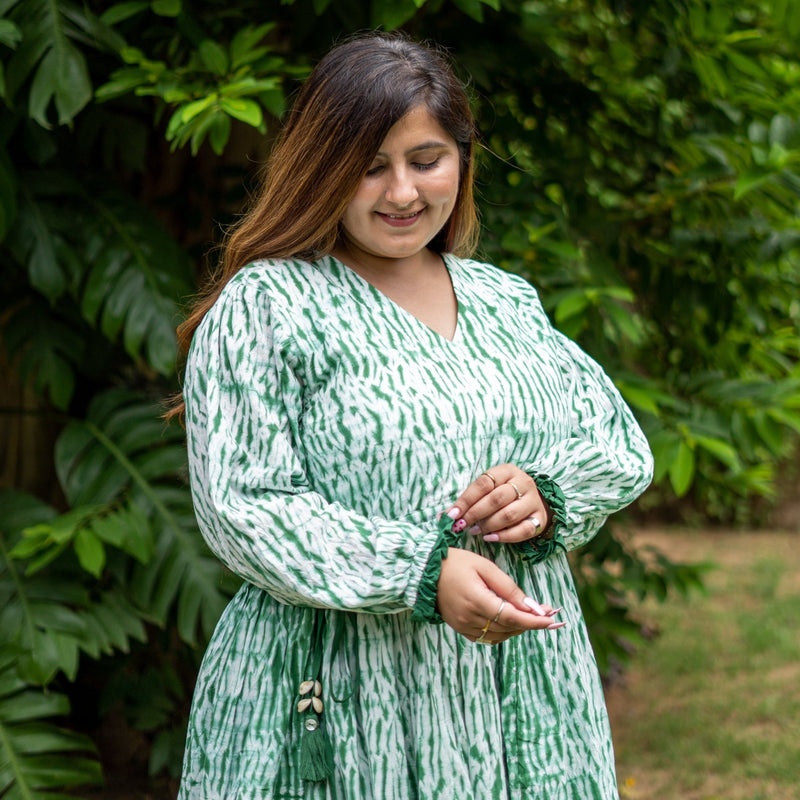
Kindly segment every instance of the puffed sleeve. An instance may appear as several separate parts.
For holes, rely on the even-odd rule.
[[[230,570],[286,604],[390,614],[414,608],[418,618],[435,620],[435,593],[441,562],[448,544],[443,528],[433,519],[428,527],[360,515],[314,491],[303,469],[298,420],[302,406],[301,385],[276,339],[268,292],[258,282],[237,276],[227,287],[196,332],[187,363],[184,390],[191,485],[198,522],[208,545]]]
[[[649,445],[632,413],[602,368],[576,344],[553,328],[552,336],[566,391],[563,401],[568,410],[570,421],[568,434],[534,464],[522,466],[529,474],[547,476],[564,497],[558,513],[565,523],[557,528],[568,549],[574,549],[589,541],[603,525],[609,515],[628,505],[644,491],[652,479],[653,461]]]

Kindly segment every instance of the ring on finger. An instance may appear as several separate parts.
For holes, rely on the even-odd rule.
[[[534,535],[539,536],[542,531],[542,525],[537,516],[534,515],[527,518],[534,526]]]
[[[515,483],[509,480],[505,482],[512,487],[515,491],[517,495],[517,499],[521,499],[523,497],[523,493],[518,487]]]
[[[492,623],[497,623],[499,620],[500,615],[502,612],[506,604],[506,600],[502,600],[502,601],[499,608],[497,613],[492,621]]]
[[[493,475],[489,472],[488,471],[484,471],[484,472],[480,474],[487,476],[492,481],[495,488],[497,486],[497,482]]]

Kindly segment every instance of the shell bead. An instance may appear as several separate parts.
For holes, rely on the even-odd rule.
[[[307,698],[299,701],[297,705],[297,712],[301,713],[307,710],[311,706],[312,702],[312,698]]]
[[[315,697],[311,698],[311,703],[313,708],[316,713],[322,713],[323,709],[323,702],[320,698],[315,696]]]
[[[322,692],[322,684],[318,681],[314,681],[313,692],[314,690],[314,695],[318,697],[321,696]]]
[[[309,692],[315,687],[315,683],[319,683],[312,680],[306,680],[301,683],[297,692],[301,695],[307,694]]]

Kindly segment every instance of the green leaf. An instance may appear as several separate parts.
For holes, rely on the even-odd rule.
[[[730,443],[721,439],[694,434],[694,438],[698,445],[716,457],[730,468],[737,471],[742,466],[739,457],[736,451]]]
[[[483,10],[481,0],[453,0],[454,4],[463,12],[478,22],[483,22]]]
[[[652,414],[657,415],[659,411],[658,406],[650,392],[642,388],[620,381],[616,381],[616,385],[622,395],[627,402],[635,407]]]
[[[230,49],[230,68],[235,70],[244,64],[251,63],[254,59],[258,58],[266,52],[266,48],[259,46],[269,32],[273,30],[276,23],[272,22],[256,26],[249,26],[239,29],[231,42]]]
[[[50,128],[50,123],[46,112],[51,100],[55,102],[59,124],[65,124],[71,121],[90,100],[92,96],[92,87],[89,79],[87,66],[83,55],[67,39],[62,39],[58,48],[54,47],[48,51],[40,63],[31,86],[28,107],[28,114],[43,127]]]
[[[231,126],[230,117],[225,114],[220,112],[211,117],[208,129],[208,134],[209,142],[214,152],[218,155],[222,155],[229,138]],[[196,152],[197,144],[193,139],[192,145],[194,153]]]
[[[176,115],[182,124],[190,121],[196,116],[216,103],[218,99],[217,94],[212,94],[182,106]],[[167,133],[167,138],[171,139],[171,133],[172,121]]]
[[[201,42],[198,48],[198,53],[202,61],[207,68],[218,75],[223,76],[227,73],[229,65],[228,55],[224,48],[216,42],[207,38]]]
[[[151,4],[151,8],[154,13],[160,16],[169,17],[175,17],[179,16],[182,10],[182,4],[181,0],[152,0]]]
[[[734,189],[734,200],[740,200],[746,195],[755,189],[758,188],[774,177],[774,171],[756,167],[743,171],[737,179]]]
[[[79,531],[75,537],[73,545],[80,564],[86,571],[98,578],[99,578],[105,565],[106,557],[105,550],[101,541],[90,529],[84,527]]]
[[[404,24],[416,14],[418,8],[414,0],[394,0],[390,4],[383,0],[372,0],[371,9],[371,23],[373,27],[382,27],[388,31],[394,30]]]
[[[13,49],[22,41],[23,36],[22,32],[16,24],[10,20],[6,19],[0,19],[0,44],[1,44]]]
[[[113,390],[97,396],[90,406],[88,418],[65,429],[56,445],[57,471],[66,496],[74,503],[103,503],[124,493],[129,499],[127,507],[145,516],[154,535],[154,551],[146,564],[135,567],[130,587],[134,601],[157,621],[164,622],[170,610],[177,605],[180,636],[193,644],[200,629],[209,635],[229,597],[220,584],[220,564],[208,553],[194,521],[190,494],[185,484],[178,492],[179,478],[175,471],[181,468],[173,442],[164,432],[158,409],[131,392]],[[114,524],[139,525],[138,542],[126,537],[132,551],[143,546],[149,549],[150,544],[141,533],[142,519],[131,521],[115,515]],[[199,606],[194,598],[204,598]]]
[[[694,477],[695,467],[695,458],[693,450],[685,441],[681,441],[679,445],[675,458],[668,468],[668,473],[673,489],[678,497],[684,496],[691,486]]]
[[[223,95],[220,104],[222,109],[229,115],[254,127],[260,126],[263,120],[263,113],[261,108],[257,103],[252,100],[244,98],[227,98]]]
[[[130,18],[140,13],[148,8],[150,3],[143,1],[138,1],[117,3],[104,11],[100,16],[100,20],[104,25],[112,26]]]
[[[567,294],[557,305],[555,311],[555,321],[559,326],[567,320],[580,314],[589,306],[590,302],[589,298],[585,292],[581,290],[575,290]]]

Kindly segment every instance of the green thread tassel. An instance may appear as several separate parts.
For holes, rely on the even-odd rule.
[[[334,771],[332,747],[323,727],[311,716],[305,723],[301,741],[300,756],[300,775],[303,780],[316,782],[325,780],[332,776]],[[309,728],[311,722],[317,723],[315,727]]]
[[[315,782],[327,780],[334,772],[333,751],[321,718],[323,712],[322,685],[320,680],[324,647],[324,631],[326,620],[323,610],[315,610],[310,647],[305,669],[306,679],[299,685],[298,692],[297,712],[300,716],[302,727],[299,757],[299,771],[302,779]]]

